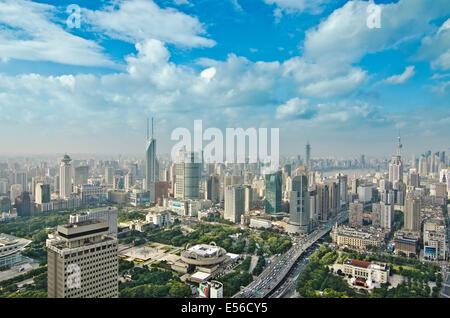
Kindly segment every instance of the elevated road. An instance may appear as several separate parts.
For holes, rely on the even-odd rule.
[[[339,224],[348,219],[348,212],[343,212],[321,227],[308,235],[308,237],[294,244],[292,248],[284,254],[274,259],[270,265],[251,283],[247,286],[241,288],[241,291],[234,295],[233,298],[264,298],[268,297],[278,288],[282,285],[284,279],[288,274],[299,257],[312,245],[318,240],[329,232],[331,231],[331,225],[337,222]]]

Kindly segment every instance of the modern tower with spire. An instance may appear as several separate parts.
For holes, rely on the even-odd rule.
[[[159,170],[158,163],[156,157],[156,140],[154,137],[154,132],[153,117],[152,120],[151,131],[151,135],[149,135],[149,120],[147,117],[147,130],[146,153],[145,157],[146,159],[146,170],[145,189],[150,192],[150,198],[152,198],[154,189],[154,183],[159,180]]]
[[[392,159],[389,165],[389,180],[396,189],[395,185],[403,182],[403,165],[401,157],[401,152],[402,146],[400,137],[400,133],[398,137],[397,147],[397,151],[396,155],[392,156]]]

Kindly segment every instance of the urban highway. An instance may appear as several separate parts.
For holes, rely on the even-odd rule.
[[[342,212],[337,216],[327,222],[327,224],[323,225],[318,229],[311,233],[305,239],[294,239],[292,248],[284,254],[273,259],[272,261],[256,279],[246,287],[241,287],[241,291],[234,295],[233,298],[265,298],[276,292],[277,289],[282,286],[283,280],[287,275],[300,256],[312,245],[331,230],[331,226],[336,223],[342,223],[348,219],[348,212]]]

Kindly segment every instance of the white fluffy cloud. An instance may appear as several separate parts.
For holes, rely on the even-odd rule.
[[[291,13],[302,12],[306,11],[313,14],[320,14],[323,10],[323,5],[330,2],[330,0],[317,0],[313,1],[309,0],[264,0],[265,3],[272,5],[276,5],[277,9],[275,11],[275,15],[279,16],[283,13]]]
[[[435,34],[427,36],[422,39],[422,44],[415,58],[421,59],[432,60],[432,64],[433,69],[448,70],[450,69],[450,19],[446,20],[442,25]]]
[[[11,59],[16,59],[36,61],[47,61],[66,64],[89,66],[112,66],[113,64],[106,55],[102,53],[103,49],[95,42],[78,37],[64,30],[62,26],[51,21],[56,9],[52,6],[24,0],[5,0],[0,3],[0,59],[5,61]]]
[[[415,70],[414,72],[415,67],[413,66],[408,66],[402,74],[396,75],[391,76],[380,82],[383,83],[396,85],[405,83],[406,81],[415,75]]]
[[[298,119],[309,119],[315,115],[316,109],[311,105],[309,100],[305,99],[301,99],[297,97],[291,99],[284,104],[277,107],[276,112],[276,118],[279,119],[293,120]]]
[[[215,41],[205,37],[206,30],[196,17],[189,16],[173,8],[161,8],[151,0],[133,0],[127,1],[119,0],[113,5],[107,6],[99,10],[94,11],[86,9],[82,10],[84,20],[91,25],[97,30],[113,38],[133,43],[141,42],[151,39],[157,39],[166,43],[170,43],[186,47],[211,47],[215,45]]]

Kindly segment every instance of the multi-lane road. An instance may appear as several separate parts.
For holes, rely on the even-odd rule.
[[[331,230],[331,225],[335,223],[341,223],[348,219],[348,212],[343,212],[310,234],[305,238],[301,240],[295,240],[291,249],[283,255],[277,256],[255,280],[247,286],[241,288],[241,291],[234,295],[233,298],[265,298],[276,292],[278,288],[282,287],[283,280],[288,274],[299,257],[312,245]]]

